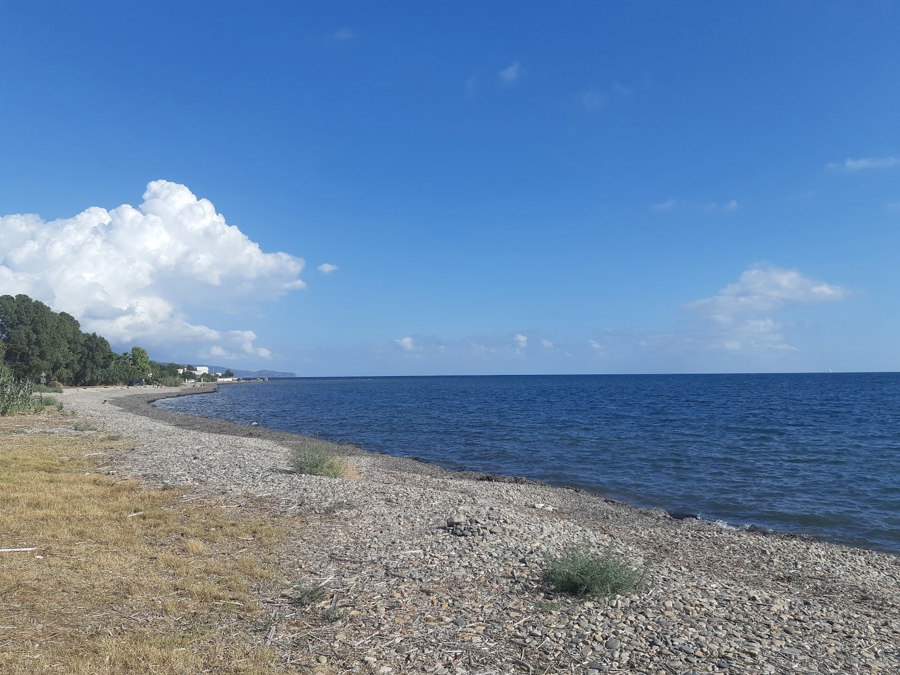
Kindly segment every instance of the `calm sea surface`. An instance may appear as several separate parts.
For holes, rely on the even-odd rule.
[[[857,546],[900,553],[900,373],[878,374],[792,374],[754,375],[418,377],[289,379],[220,387],[216,394],[164,400],[156,404],[162,408],[310,435],[382,452],[419,458],[448,468],[517,475],[552,483],[587,488],[630,503],[728,523],[801,533]]]

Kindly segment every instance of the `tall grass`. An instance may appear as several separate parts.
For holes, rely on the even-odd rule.
[[[36,412],[43,409],[42,403],[33,397],[33,387],[30,382],[16,380],[11,370],[0,363],[0,416],[21,413],[27,413]]]

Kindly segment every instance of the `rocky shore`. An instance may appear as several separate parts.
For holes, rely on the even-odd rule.
[[[150,398],[200,391],[101,389],[67,389],[61,402],[99,428],[133,439],[133,448],[113,460],[108,470],[156,484],[187,487],[192,495],[220,495],[236,506],[253,503],[298,520],[298,535],[279,552],[287,583],[264,601],[271,617],[259,637],[277,648],[299,672],[336,673],[882,673],[900,673],[900,557],[783,535],[739,531],[692,519],[674,519],[664,512],[641,510],[588,493],[485,476],[456,474],[414,461],[354,450],[349,458],[359,474],[355,481],[295,475],[287,467],[293,435],[160,411],[146,403]],[[633,595],[602,600],[556,594],[541,580],[546,559],[575,545],[602,552],[610,546],[646,570],[646,587]]]

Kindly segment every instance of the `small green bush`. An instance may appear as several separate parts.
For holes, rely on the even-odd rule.
[[[62,386],[52,386],[37,384],[33,385],[33,393],[43,394],[44,393],[53,393],[62,394],[64,390]]]
[[[57,398],[53,396],[39,395],[37,398],[40,403],[40,406],[44,408],[49,407],[57,407],[57,409],[61,409],[62,404]]]
[[[294,585],[289,595],[294,603],[304,607],[310,606],[318,602],[325,597],[325,593],[321,585],[317,585],[307,581],[300,581]]]
[[[601,555],[595,554],[584,548],[571,548],[560,557],[548,559],[544,574],[544,579],[558,591],[580,596],[589,595],[603,597],[628,594],[643,586],[645,570],[632,564],[619,553],[610,547]]]
[[[292,469],[297,473],[301,474],[337,478],[344,477],[348,471],[347,462],[341,457],[335,454],[336,445],[326,441],[308,438],[303,440],[291,450],[290,461]]]

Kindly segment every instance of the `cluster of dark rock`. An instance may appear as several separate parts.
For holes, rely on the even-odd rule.
[[[455,513],[447,519],[444,529],[454,536],[466,537],[477,536],[486,536],[490,534],[497,534],[502,530],[498,523],[491,523],[489,519],[481,519],[475,516],[459,513]]]

